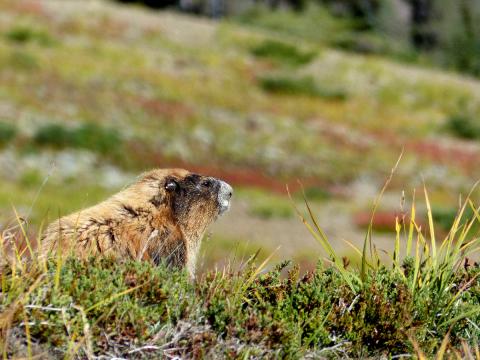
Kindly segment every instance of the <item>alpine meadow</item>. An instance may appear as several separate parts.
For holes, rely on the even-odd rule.
[[[0,0],[0,354],[3,359],[480,359],[480,26],[480,2],[476,0],[336,0],[189,0]],[[71,248],[59,242],[68,231]]]

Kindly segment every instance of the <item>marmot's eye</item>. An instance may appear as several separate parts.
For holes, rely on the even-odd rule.
[[[178,187],[178,186],[177,182],[173,180],[170,180],[166,183],[165,188],[168,192],[175,191]]]
[[[206,181],[205,179],[202,183],[201,182],[202,186],[209,188],[213,185],[213,181],[209,179],[208,179]]]

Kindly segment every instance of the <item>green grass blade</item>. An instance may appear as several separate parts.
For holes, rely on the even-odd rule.
[[[258,266],[249,278],[244,284],[243,289],[244,289],[248,288],[255,279],[265,267],[272,258],[276,252],[281,248],[279,247],[277,247],[262,263]]]
[[[347,240],[343,239],[343,241],[353,249],[357,255],[361,256],[362,254],[362,253],[358,247],[356,246],[351,242]]]
[[[451,324],[455,323],[458,321],[469,317],[480,313],[480,306],[475,306],[474,308],[468,311],[467,311],[460,315],[454,318],[450,319],[446,321],[441,324],[442,327],[447,326]]]
[[[393,261],[396,268],[400,268],[400,236],[401,226],[398,220],[398,216],[395,219],[395,226],[396,234],[395,243],[395,247],[393,257]]]
[[[411,211],[410,216],[410,222],[408,235],[407,242],[406,255],[409,256],[411,252],[413,239],[413,234],[415,226],[414,227],[415,221],[416,210],[415,203],[415,191],[414,189],[413,195]]]
[[[106,304],[114,300],[119,297],[123,296],[132,292],[139,288],[144,286],[148,284],[148,280],[147,282],[125,290],[121,292],[115,294],[91,306],[85,310],[85,314],[93,310],[98,307]]]
[[[420,249],[420,240],[418,239],[419,235],[417,238],[416,245],[415,259],[414,268],[414,272],[412,281],[411,286],[411,288],[412,296],[415,292],[419,274],[421,260]]]
[[[427,208],[427,212],[429,227],[431,244],[432,254],[431,258],[433,266],[436,267],[437,260],[436,243],[435,233],[434,229],[434,225],[431,206],[425,184],[424,185],[424,191],[426,204]]]

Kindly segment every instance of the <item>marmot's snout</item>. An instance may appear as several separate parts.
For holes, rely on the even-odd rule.
[[[227,211],[230,207],[230,200],[233,194],[233,190],[231,186],[227,183],[221,180],[217,180],[219,187],[217,199],[218,202],[219,212],[220,215]]]

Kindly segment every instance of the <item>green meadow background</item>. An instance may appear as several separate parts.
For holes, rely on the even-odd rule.
[[[263,257],[274,253],[273,259],[293,259],[305,269],[312,268],[323,251],[298,218],[292,205],[302,203],[302,189],[334,246],[342,255],[357,256],[347,242],[361,247],[374,200],[400,155],[404,154],[373,220],[377,248],[390,251],[394,245],[395,218],[406,215],[417,191],[417,220],[426,224],[426,208],[421,196],[424,184],[428,189],[438,234],[445,235],[452,223],[460,200],[480,177],[480,106],[478,2],[434,1],[424,10],[421,1],[329,1],[217,2],[224,6],[214,11],[213,2],[194,1],[181,12],[176,2],[154,2],[125,4],[109,1],[2,1],[0,7],[0,229],[7,229],[16,224],[16,213],[28,224],[27,231],[34,236],[40,228],[57,217],[96,203],[121,189],[142,172],[153,167],[181,167],[223,178],[236,188],[231,211],[219,220],[206,235],[199,260],[201,269],[211,269],[259,251]],[[415,19],[415,11],[423,10],[424,17]],[[287,183],[293,199],[287,196]]]

